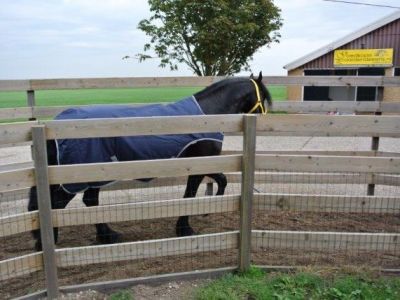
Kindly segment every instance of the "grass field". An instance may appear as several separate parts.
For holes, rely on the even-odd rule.
[[[197,87],[173,87],[169,88],[143,88],[121,89],[90,89],[68,90],[59,90],[35,91],[36,105],[39,106],[83,105],[88,104],[102,104],[125,103],[144,103],[169,102],[178,100],[193,94],[201,89]],[[26,92],[0,92],[0,108],[22,107],[27,106]],[[286,99],[286,87],[280,86],[273,86],[269,88],[274,101]]]
[[[198,300],[233,300],[252,299],[257,300],[278,299],[300,299],[342,300],[360,299],[371,300],[400,299],[400,278],[377,278],[368,274],[356,275],[334,275],[322,276],[318,274],[308,273],[286,274],[267,274],[259,269],[253,268],[248,273],[241,275],[228,275],[205,286],[195,292],[194,298]]]
[[[349,271],[325,270],[290,273],[283,273],[275,272],[267,273],[257,268],[251,268],[248,272],[241,274],[229,274],[219,279],[204,284],[200,283],[197,288],[187,283],[187,292],[180,294],[170,292],[171,288],[166,287],[158,289],[150,290],[145,294],[149,296],[153,291],[157,295],[167,295],[166,299],[179,295],[176,299],[209,300],[300,300],[308,299],[319,300],[395,300],[400,299],[400,279],[396,277],[379,277],[379,274],[358,270]],[[119,290],[111,295],[106,299],[115,300],[148,299],[142,295],[141,289],[133,289]]]

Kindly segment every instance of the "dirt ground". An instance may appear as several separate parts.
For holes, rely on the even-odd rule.
[[[125,261],[106,264],[95,264],[81,267],[59,268],[60,286],[71,285],[169,273],[233,266],[237,264],[237,251],[223,250],[190,255],[171,256],[133,261]],[[253,212],[253,228],[263,230],[329,231],[346,232],[377,232],[400,233],[400,214],[356,214],[334,213],[303,213],[292,211],[281,212]],[[326,266],[349,265],[392,268],[400,268],[400,258],[397,254],[360,251],[356,252],[335,250],[329,251],[306,251],[294,249],[253,249],[252,263],[264,265],[317,265]],[[165,218],[158,220],[151,220],[110,224],[112,228],[123,234],[121,242],[136,241],[175,237],[175,218]],[[155,286],[139,285],[132,288],[136,299],[190,299],[190,291],[205,281],[174,282]],[[28,294],[43,289],[44,277],[43,272],[37,272],[32,274],[20,276],[14,279],[0,282],[0,298],[5,299]],[[216,214],[212,215],[191,217],[191,223],[197,234],[204,234],[236,230],[238,226],[238,214]],[[257,148],[261,150],[332,150],[332,144],[327,144],[325,139],[293,138],[284,139],[278,144],[274,144],[277,140],[261,138],[258,142]],[[61,228],[57,248],[61,248],[97,245],[95,237],[95,229],[93,225]],[[29,232],[0,239],[0,261],[33,252],[33,241]],[[369,139],[345,141],[338,139],[335,145],[335,150],[368,150],[370,143]],[[17,149],[13,152],[8,150],[0,149],[0,164],[15,158],[15,162],[30,160],[26,150]],[[107,295],[91,291],[70,295],[63,299],[106,299]],[[381,142],[381,150],[390,151],[399,151],[400,145],[397,140],[393,144],[394,138]],[[240,148],[240,143],[233,138],[227,142],[227,150]],[[348,185],[345,193],[352,193],[353,186]],[[26,207],[25,199],[22,206]]]
[[[222,250],[190,255],[171,256],[142,260],[117,262],[108,264],[97,264],[80,267],[59,268],[60,285],[63,286],[93,282],[98,282],[167,273],[173,273],[214,268],[236,266],[238,251],[230,250]],[[306,213],[286,212],[266,213],[256,212],[254,216],[253,228],[267,230],[329,231],[376,232],[398,232],[400,227],[400,215],[353,214],[333,213]],[[398,254],[369,251],[318,251],[295,249],[268,249],[253,249],[252,263],[262,265],[315,265],[328,266],[347,265],[394,268],[400,268],[400,258]],[[168,218],[160,220],[149,220],[137,222],[125,222],[112,224],[112,228],[122,233],[123,242],[155,239],[169,237],[174,237],[174,226],[176,219],[172,218]],[[193,217],[191,222],[195,230],[201,234],[235,230],[238,225],[238,216],[234,214],[218,214],[214,215]],[[37,272],[30,275],[18,277],[11,280],[0,282],[0,291],[3,296],[10,296],[21,295],[43,289],[43,272]],[[76,247],[90,245],[96,245],[94,226],[75,226],[60,229],[60,241],[56,248]],[[21,235],[9,237],[0,241],[0,256],[1,260],[32,252],[33,242],[29,232]],[[160,292],[177,292],[174,284],[172,288],[161,288]],[[149,291],[143,286],[140,291],[144,293]]]
[[[140,284],[130,288],[115,292],[111,292],[104,293],[93,290],[84,291],[77,293],[62,294],[59,298],[61,300],[104,300],[109,299],[111,295],[121,293],[127,293],[133,296],[135,300],[190,300],[194,299],[195,290],[211,281],[210,279],[201,279],[199,280],[176,281],[155,285],[148,285]]]

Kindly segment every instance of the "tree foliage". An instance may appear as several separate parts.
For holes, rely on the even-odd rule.
[[[145,51],[153,51],[161,59],[160,66],[165,67],[169,66],[173,71],[177,69],[179,63],[183,63],[190,67],[196,75],[202,76],[213,75],[231,75],[243,70],[248,70],[250,61],[255,52],[261,47],[279,41],[280,36],[278,32],[282,24],[279,8],[274,5],[273,0],[148,0],[152,14],[150,18],[140,21],[138,28],[151,37],[151,41],[144,46]],[[138,54],[140,61],[152,58],[146,54]]]

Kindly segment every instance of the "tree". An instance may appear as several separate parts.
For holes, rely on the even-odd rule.
[[[273,0],[148,0],[152,14],[151,18],[140,21],[138,28],[151,37],[151,42],[144,45],[144,52],[153,50],[161,60],[160,67],[170,67],[172,71],[177,69],[179,63],[183,63],[190,67],[197,76],[215,76],[231,75],[243,70],[249,70],[249,63],[257,50],[261,47],[279,41],[280,35],[278,31],[282,25],[279,8],[274,5]],[[138,54],[139,61],[143,61],[152,57],[146,54]]]

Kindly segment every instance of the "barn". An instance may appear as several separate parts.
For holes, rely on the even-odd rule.
[[[289,76],[400,76],[400,10],[397,11],[339,39],[284,66]],[[378,92],[376,87],[334,87],[324,86],[320,87],[304,86],[288,86],[288,100],[303,101],[319,101],[323,100],[346,101],[377,101]],[[400,87],[385,87],[383,93],[383,102],[395,101],[400,99]]]

